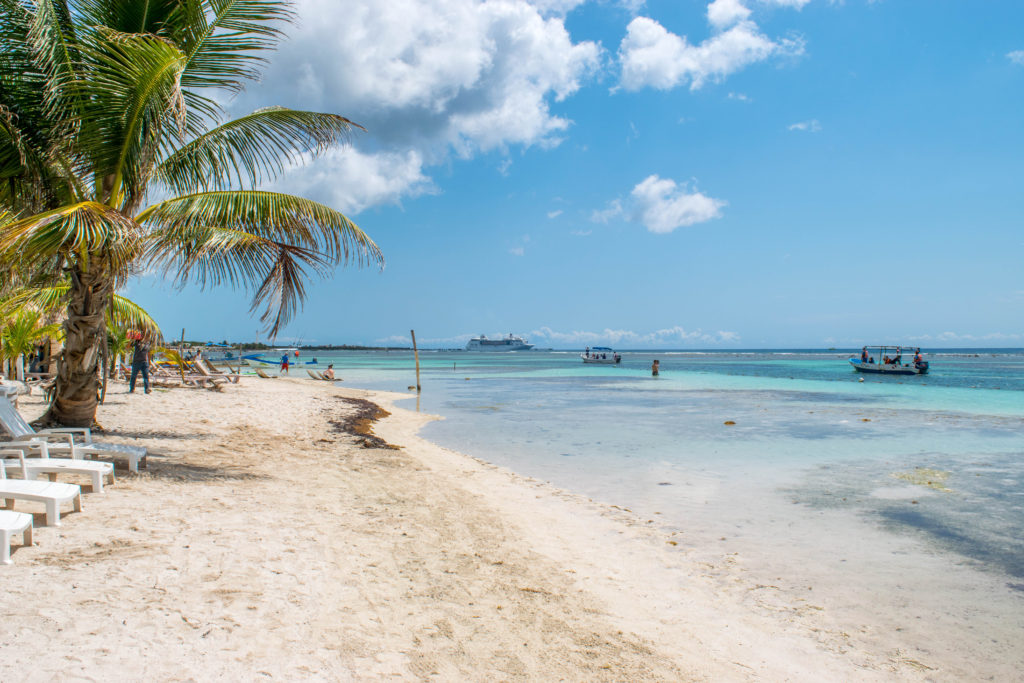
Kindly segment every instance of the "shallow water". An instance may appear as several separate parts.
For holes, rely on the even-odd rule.
[[[895,378],[857,375],[845,361],[851,353],[827,351],[747,352],[625,352],[622,366],[584,366],[575,352],[493,353],[421,352],[423,391],[419,408],[447,418],[424,428],[425,438],[604,502],[628,508],[665,528],[682,531],[692,547],[742,553],[753,572],[787,574],[795,580],[862,590],[876,600],[927,616],[933,629],[944,623],[948,637],[966,627],[991,643],[1012,641],[1024,632],[1024,365],[1024,351],[968,350],[926,355],[932,370],[925,376]],[[330,357],[346,385],[404,392],[415,380],[411,353],[351,352]],[[905,613],[880,608],[879,617],[902,625]],[[942,472],[942,486],[916,474]],[[661,361],[661,376],[650,377],[651,359]]]

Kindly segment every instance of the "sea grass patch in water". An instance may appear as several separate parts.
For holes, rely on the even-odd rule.
[[[725,425],[731,426],[736,424],[736,422],[731,420],[728,420],[723,423]]]
[[[919,467],[911,471],[893,473],[892,476],[910,483],[930,488],[938,491],[947,492],[952,492],[945,484],[951,473],[946,471],[939,470],[931,468]]]

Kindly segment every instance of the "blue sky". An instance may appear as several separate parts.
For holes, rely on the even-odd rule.
[[[822,347],[897,342],[932,346],[1024,346],[1024,119],[1024,3],[1015,1],[797,0],[634,1],[302,0],[291,37],[272,58],[263,81],[230,104],[233,114],[272,104],[339,112],[366,126],[349,148],[337,150],[275,181],[274,188],[306,195],[345,211],[379,244],[387,260],[385,270],[345,268],[312,285],[305,307],[278,339],[308,343],[404,343],[411,327],[425,346],[458,347],[471,335],[516,332],[542,347]],[[177,291],[150,276],[132,283],[128,293],[154,314],[169,336],[238,340],[256,339],[259,327],[243,290]]]

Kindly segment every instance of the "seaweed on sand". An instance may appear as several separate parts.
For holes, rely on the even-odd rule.
[[[366,448],[398,449],[401,447],[389,443],[373,434],[372,430],[374,422],[391,414],[376,404],[364,399],[348,398],[338,398],[339,401],[355,408],[350,413],[338,419],[328,420],[334,432],[347,434],[356,437],[356,443]]]

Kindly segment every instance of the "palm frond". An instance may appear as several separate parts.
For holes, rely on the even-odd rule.
[[[31,267],[59,255],[76,255],[87,259],[89,255],[99,252],[107,253],[114,265],[130,263],[140,253],[139,225],[118,211],[98,202],[87,201],[31,216],[0,225],[0,260],[7,262],[18,262],[25,266]]]
[[[123,296],[114,293],[107,309],[107,318],[108,326],[112,325],[123,329],[130,328],[136,329],[146,333],[152,338],[161,339],[163,335],[159,326],[149,313],[138,304]]]
[[[357,226],[341,213],[322,204],[300,197],[264,191],[213,191],[187,195],[162,202],[146,209],[135,218],[138,222],[154,229],[158,240],[164,241],[180,230],[188,231],[197,228],[229,228],[272,241],[290,244],[323,254],[328,261],[335,263],[377,264],[383,267],[383,257],[377,245]]]
[[[236,183],[247,183],[252,187],[275,178],[284,168],[286,163],[294,161],[302,154],[316,155],[345,140],[353,128],[364,128],[340,115],[294,110],[281,107],[267,107],[219,126],[191,141],[177,150],[158,166],[156,178],[178,193],[186,194],[211,189],[224,189]]]

